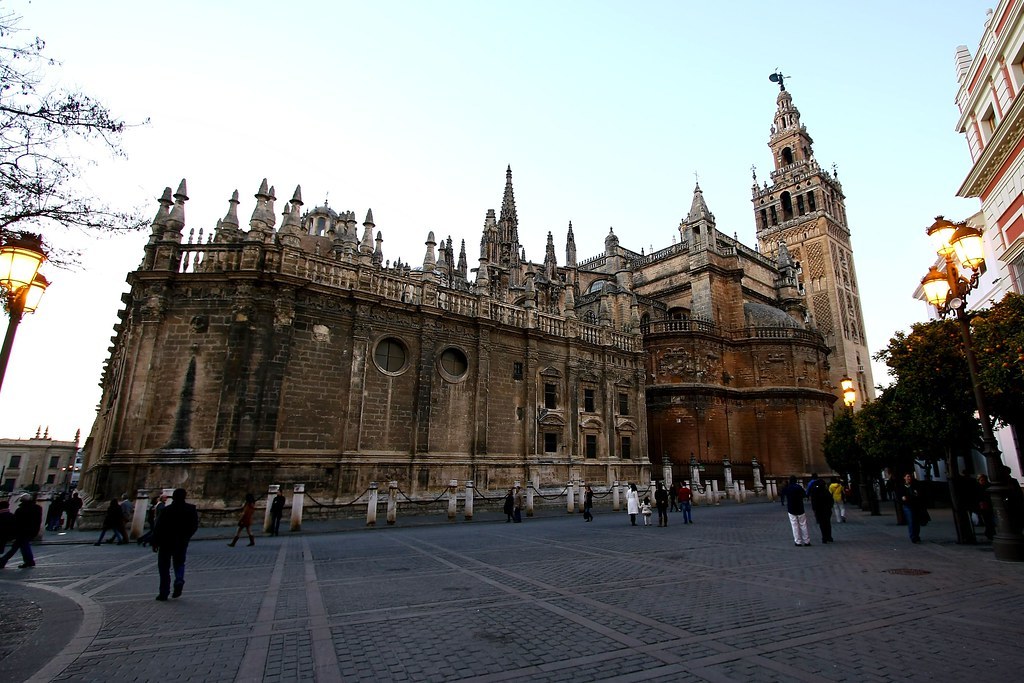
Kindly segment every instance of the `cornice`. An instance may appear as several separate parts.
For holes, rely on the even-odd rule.
[[[1003,121],[973,167],[957,192],[957,196],[968,198],[980,197],[993,178],[997,170],[1001,167],[1024,134],[1024,92],[1017,96]]]

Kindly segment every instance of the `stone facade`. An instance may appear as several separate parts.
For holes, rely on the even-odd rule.
[[[698,185],[675,244],[650,254],[628,250],[610,230],[603,253],[578,263],[572,224],[567,228],[564,265],[559,264],[550,232],[543,263],[529,262],[520,243],[511,172],[508,168],[500,212],[486,212],[474,279],[470,279],[465,246],[428,235],[422,265],[384,260],[382,235],[368,210],[360,232],[354,213],[321,206],[305,212],[298,187],[276,226],[274,189],[262,183],[247,231],[239,227],[237,191],[209,236],[185,230],[186,183],[163,194],[140,268],[127,276],[130,286],[102,380],[103,396],[87,448],[82,488],[102,498],[126,490],[183,486],[206,503],[234,501],[273,483],[303,483],[315,499],[327,502],[351,501],[373,482],[397,481],[407,496],[433,499],[452,479],[473,481],[483,492],[498,492],[519,481],[554,487],[579,478],[599,484],[660,478],[688,479],[698,463],[714,479],[728,462],[735,478],[749,480],[755,460],[767,475],[826,471],[820,444],[835,398],[825,337],[808,322],[799,266],[783,241],[766,255],[720,233]]]

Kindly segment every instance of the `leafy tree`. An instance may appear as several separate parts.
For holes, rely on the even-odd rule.
[[[837,414],[827,429],[824,437],[823,450],[826,461],[833,470],[840,473],[846,478],[860,472],[863,456],[863,450],[858,442],[852,413],[846,409]]]
[[[115,210],[75,187],[85,164],[76,151],[81,143],[99,144],[115,156],[123,156],[119,141],[127,126],[97,100],[76,90],[48,86],[49,75],[60,63],[43,55],[45,44],[41,38],[21,41],[20,17],[9,11],[0,10],[0,241],[28,233],[39,233],[46,225],[101,231],[121,231],[138,229],[145,224],[137,211],[127,212]]]
[[[985,396],[987,410],[1002,423],[1011,426],[1017,434],[1021,435],[1024,428],[1024,296],[1009,292],[1004,298],[989,309],[978,313],[971,321],[973,338],[979,369],[979,377]]]

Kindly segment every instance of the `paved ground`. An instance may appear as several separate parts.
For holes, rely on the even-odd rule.
[[[310,523],[302,533],[257,539],[256,547],[225,547],[226,529],[202,529],[190,548],[185,594],[178,600],[156,603],[155,554],[135,545],[93,547],[94,532],[73,532],[38,548],[36,569],[0,571],[0,613],[3,617],[0,676],[1,681],[523,681],[812,681],[1013,680],[1024,663],[1024,566],[996,562],[988,546],[955,546],[949,515],[938,510],[919,545],[911,545],[890,511],[874,518],[855,510],[834,532],[835,544],[793,547],[786,515],[776,503],[696,508],[694,525],[684,526],[675,512],[668,528],[631,527],[625,514],[598,510],[594,523],[551,510],[518,526],[481,513],[474,522],[438,523],[438,518],[400,518],[397,526],[365,529],[358,520]]]

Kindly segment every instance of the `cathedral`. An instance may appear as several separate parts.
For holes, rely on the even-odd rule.
[[[382,234],[368,209],[360,227],[355,212],[304,206],[299,187],[276,215],[276,190],[263,181],[246,228],[239,220],[239,193],[207,235],[185,225],[186,184],[163,192],[139,269],[132,271],[101,382],[102,397],[86,449],[82,489],[101,499],[126,491],[183,486],[205,504],[234,503],[246,492],[262,493],[270,484],[301,484],[320,502],[348,503],[374,483],[395,481],[410,498],[433,499],[453,481],[471,481],[484,493],[502,491],[518,480],[549,488],[579,479],[599,485],[657,479],[722,479],[725,470],[752,485],[755,468],[768,477],[827,470],[821,444],[844,374],[858,381],[859,397],[870,397],[872,383],[841,184],[814,159],[811,138],[781,81],[769,144],[775,161],[770,183],[753,183],[752,198],[758,246],[750,248],[720,232],[698,184],[672,244],[647,254],[632,250],[609,230],[602,253],[578,259],[571,222],[561,251],[549,232],[543,262],[528,261],[521,243],[511,170],[507,168],[500,210],[486,212],[477,250],[428,234],[421,264],[384,259]]]

